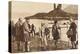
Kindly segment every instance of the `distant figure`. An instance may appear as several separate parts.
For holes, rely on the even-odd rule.
[[[35,35],[35,28],[34,24],[31,25],[31,29],[32,37],[36,36]]]
[[[25,51],[23,50],[24,46],[25,45],[21,45],[24,44],[24,40],[23,31],[23,26],[22,19],[20,17],[15,25],[16,33],[16,42],[17,40],[18,51]]]
[[[30,44],[29,46],[30,42],[30,31],[31,33],[30,29],[30,25],[28,19],[25,19],[25,22],[23,24],[23,28],[25,40],[25,50],[26,52],[30,51]]]
[[[50,35],[50,31],[48,27],[45,27],[44,35],[46,36],[47,40],[48,40]]]
[[[55,41],[55,46],[57,49],[57,44],[59,38],[60,40],[60,37],[58,29],[60,29],[58,25],[57,26],[57,21],[54,21],[54,25],[52,27],[52,35]]]
[[[46,31],[47,27],[44,22],[43,24],[42,22],[42,24],[41,28],[42,26],[41,31],[41,36],[42,34],[41,38],[42,36],[42,41],[45,45],[44,47],[45,49],[48,45],[47,40],[47,36],[45,35],[47,35],[45,31]],[[47,32],[48,32],[48,31],[47,30]]]
[[[67,31],[68,38],[70,38],[72,46],[72,50],[74,48],[76,48],[76,36],[77,30],[76,32],[77,25],[75,23],[73,19],[70,19],[71,24],[70,25],[68,32]]]
[[[44,32],[44,39],[45,45],[45,49],[48,49],[49,43],[48,45],[48,41],[50,37],[50,31],[48,27],[46,26],[45,25]]]

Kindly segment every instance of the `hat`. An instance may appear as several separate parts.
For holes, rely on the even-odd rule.
[[[54,20],[54,23],[57,23],[57,20]]]

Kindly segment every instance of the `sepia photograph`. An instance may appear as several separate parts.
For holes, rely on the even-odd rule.
[[[70,4],[65,4],[51,3],[35,2],[19,1],[9,1],[8,4],[9,10],[8,8],[9,12],[8,11],[9,19],[8,25],[9,31],[9,38],[8,51],[11,53],[17,53],[32,52],[48,51],[63,50],[69,50],[78,49],[78,5]]]

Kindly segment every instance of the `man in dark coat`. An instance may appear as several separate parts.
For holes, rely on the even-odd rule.
[[[23,44],[24,46],[24,41],[23,30],[23,26],[22,19],[20,17],[19,19],[15,25],[16,31],[16,38],[18,49],[18,51],[24,51],[23,48],[24,48]],[[22,47],[22,48],[21,49],[21,47]]]
[[[54,21],[54,25],[52,27],[52,35],[55,41],[55,48],[57,48],[57,44],[59,38],[60,39],[59,33],[58,28],[59,30],[59,26],[57,25],[57,21]]]
[[[31,26],[31,32],[33,38],[35,35],[35,27],[33,23]]]

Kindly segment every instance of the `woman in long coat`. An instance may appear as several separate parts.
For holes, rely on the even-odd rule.
[[[70,30],[72,30],[72,35],[69,36],[71,41],[72,47],[72,48],[76,48],[76,45],[75,47],[76,43],[75,40],[76,42],[76,33],[77,33],[76,29],[77,27],[73,19],[70,19],[71,23],[69,29]]]

